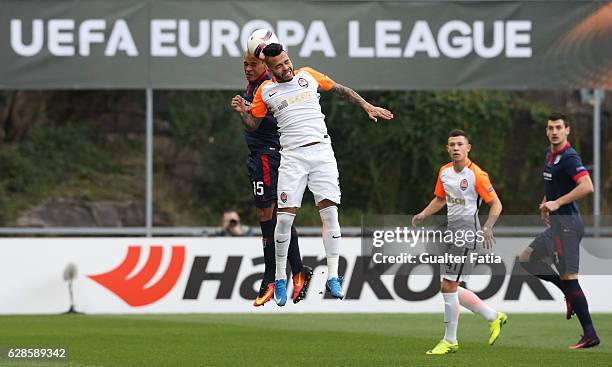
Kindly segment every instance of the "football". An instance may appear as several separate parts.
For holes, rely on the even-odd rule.
[[[257,29],[250,35],[247,41],[247,48],[248,52],[252,54],[256,57],[263,60],[265,56],[262,51],[268,45],[274,43],[279,43],[279,41],[275,34],[271,30],[265,29]]]

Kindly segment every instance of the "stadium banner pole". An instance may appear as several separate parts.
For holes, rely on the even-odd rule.
[[[152,196],[153,192],[153,91],[150,87],[146,89],[146,237],[152,237],[153,229],[153,200]]]
[[[593,91],[593,137],[594,141],[593,148],[593,157],[594,167],[593,171],[594,177],[594,193],[593,197],[594,203],[593,207],[594,223],[593,222],[594,230],[594,236],[599,238],[600,232],[600,218],[601,210],[600,206],[601,186],[601,106],[604,96],[604,92],[600,88]]]

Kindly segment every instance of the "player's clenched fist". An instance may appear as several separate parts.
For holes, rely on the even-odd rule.
[[[236,96],[232,98],[230,105],[234,110],[240,113],[248,113],[248,111],[244,98],[239,95],[236,95]]]

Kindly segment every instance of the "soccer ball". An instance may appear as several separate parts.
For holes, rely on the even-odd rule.
[[[256,57],[263,60],[265,57],[262,51],[268,45],[274,43],[279,43],[279,41],[275,34],[271,30],[265,29],[257,29],[250,35],[247,41],[247,51],[252,54]]]

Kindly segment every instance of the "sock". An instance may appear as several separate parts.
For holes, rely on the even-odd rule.
[[[457,342],[457,330],[459,315],[458,292],[452,293],[442,293],[444,300],[444,314],[445,332],[444,339],[449,342],[453,344]]]
[[[268,221],[264,221],[260,222],[263,240],[263,248],[265,269],[264,272],[264,280],[270,282],[274,282],[275,272],[275,254],[274,235],[276,220],[275,216],[273,219]]]
[[[564,289],[559,276],[552,268],[550,265],[538,259],[534,259],[530,258],[529,262],[519,262],[522,267],[528,272],[533,275],[541,279],[552,283],[558,287],[562,292]]]
[[[328,272],[328,279],[338,276],[339,250],[341,235],[340,227],[338,219],[338,210],[337,206],[330,206],[319,211],[323,227],[322,236],[326,253]]]
[[[489,322],[491,322],[497,319],[497,311],[496,311],[490,307],[474,293],[467,289],[462,287],[458,287],[458,298],[460,305],[468,309],[472,312],[480,315],[484,318]]]
[[[293,276],[297,275],[302,269],[303,266],[299,246],[298,239],[298,235],[297,231],[293,225],[291,228],[291,234],[290,243],[288,251],[288,259],[291,269]]]
[[[565,289],[566,298],[570,303],[581,324],[585,336],[591,336],[596,334],[588,308],[588,304],[585,296],[577,279],[573,279],[569,280],[561,280]]]
[[[275,240],[276,264],[275,279],[286,279],[286,270],[288,249],[290,244],[291,228],[295,215],[295,214],[284,212],[277,212],[277,223],[275,229],[274,236]]]

